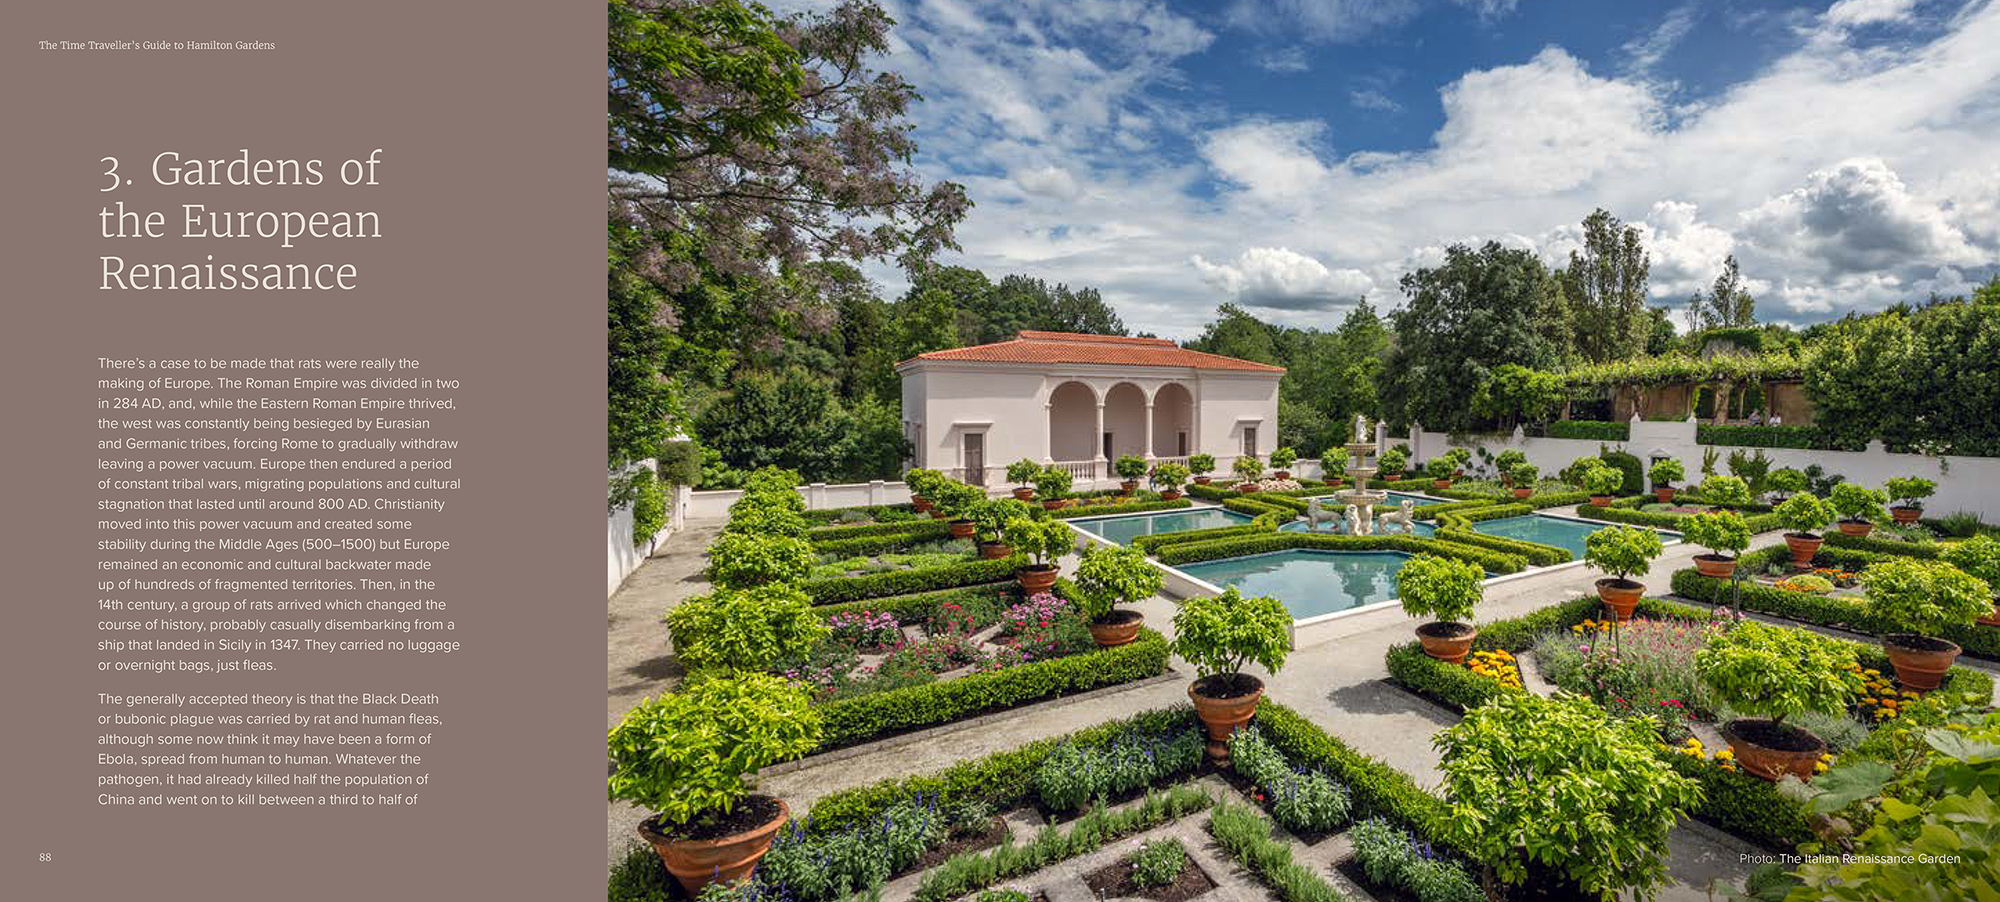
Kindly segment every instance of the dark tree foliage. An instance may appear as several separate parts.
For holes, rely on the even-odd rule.
[[[2000,340],[2000,276],[1968,298],[1934,302],[1918,309],[1904,305],[1876,315],[1850,316],[1821,331],[1817,342],[1808,346],[1805,389],[1815,408],[1816,423],[1837,446],[1856,445],[1878,436],[1893,450],[2000,456]]]
[[[1707,293],[1697,291],[1689,300],[1689,313],[1690,331],[1745,328],[1753,326],[1755,322],[1755,301],[1743,284],[1738,263],[1732,254],[1725,258],[1723,269]]]
[[[934,266],[917,275],[905,302],[927,291],[940,292],[957,311],[953,326],[959,339],[966,344],[990,343],[1013,338],[1022,329],[1120,335],[1126,334],[1125,325],[1094,288],[1073,289],[1061,284],[1051,285],[1041,279],[1023,275],[1007,275],[995,283],[976,270],[953,266]]]
[[[1575,336],[1575,349],[1584,359],[1598,363],[1636,357],[1645,351],[1651,331],[1646,297],[1650,262],[1637,228],[1627,225],[1600,208],[1583,221],[1585,249],[1572,252],[1567,266],[1559,274],[1567,305],[1569,323]]]
[[[1330,445],[1345,442],[1354,413],[1376,417],[1376,381],[1389,345],[1388,329],[1372,307],[1363,300],[1350,310],[1337,330],[1300,329],[1266,323],[1233,303],[1219,306],[1216,319],[1188,347],[1205,352],[1285,366],[1288,370],[1280,384],[1279,444],[1295,448],[1303,456],[1316,457]]]
[[[1399,429],[1416,422],[1431,430],[1466,431],[1476,425],[1468,400],[1494,369],[1507,362],[1538,370],[1561,364],[1560,350],[1547,335],[1546,322],[1560,307],[1561,287],[1532,252],[1489,242],[1476,251],[1460,244],[1449,247],[1443,264],[1404,275],[1401,286],[1410,303],[1392,316],[1396,336],[1388,361],[1381,372],[1382,415]]]

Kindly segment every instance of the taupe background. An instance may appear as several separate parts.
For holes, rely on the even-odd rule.
[[[0,3],[0,91],[4,91],[4,281],[0,281],[4,538],[0,543],[0,690],[7,700],[0,735],[0,898],[11,900],[208,899],[570,900],[601,892],[602,723],[600,719],[602,450],[602,6],[590,4],[249,3]],[[441,590],[468,650],[448,658],[380,655],[233,679],[98,673],[94,602],[96,463],[95,357],[418,357],[424,374],[464,379],[459,412],[440,433],[465,441],[453,474],[467,481],[443,514],[412,513],[423,533],[451,538],[462,549],[439,557]],[[438,745],[425,751],[435,777],[414,809],[111,809],[95,805],[96,691],[400,691],[407,687],[446,696]],[[368,209],[380,212],[385,238],[279,250],[268,242],[107,242],[97,237],[97,209],[118,198],[172,214],[183,200],[244,209]],[[362,284],[355,292],[99,292],[97,255],[121,252],[128,260],[197,261],[212,251],[220,261],[352,260]],[[231,188],[185,196],[147,185],[146,164],[160,150],[224,158],[247,146],[255,157],[341,159],[384,148],[381,188]],[[264,52],[40,52],[37,40],[269,40],[278,49]],[[102,195],[99,157],[110,155],[136,184]]]

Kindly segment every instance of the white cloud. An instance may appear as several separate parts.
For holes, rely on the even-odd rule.
[[[1493,21],[1511,14],[1518,5],[1519,0],[1455,0],[1458,4],[1475,12],[1482,21]]]
[[[1642,75],[1656,67],[1686,37],[1698,20],[1700,11],[1694,3],[1689,2],[1669,10],[1654,29],[1643,36],[1626,43],[1621,49],[1627,57],[1625,64],[1626,71]]]
[[[1772,198],[1743,214],[1744,231],[1763,251],[1793,257],[1795,264],[1816,266],[1821,274],[1834,277],[1898,268],[1916,261],[1954,265],[1975,265],[1991,258],[1974,246],[1936,203],[1915,197],[1901,179],[1879,158],[1846,160],[1833,167],[1811,173],[1802,187]]]
[[[1069,199],[1077,194],[1077,186],[1074,179],[1068,171],[1059,167],[1050,165],[1025,169],[1014,174],[1014,180],[1024,192],[1058,199]]]
[[[1295,73],[1310,71],[1310,66],[1303,48],[1298,46],[1292,46],[1266,50],[1255,59],[1258,67],[1270,72]]]
[[[1402,105],[1378,89],[1366,88],[1350,91],[1349,98],[1351,105],[1360,109],[1387,112],[1399,112],[1403,109]]]
[[[1189,260],[1203,280],[1242,303],[1281,310],[1320,310],[1353,301],[1367,295],[1374,287],[1373,279],[1356,269],[1331,270],[1316,259],[1283,247],[1252,247],[1239,254],[1232,263],[1211,263],[1198,254]]]
[[[1851,27],[1903,20],[1913,12],[1918,0],[1841,0],[1829,8],[1823,19],[1827,24],[1840,27]]]
[[[1318,122],[1290,122],[1249,122],[1209,132],[1200,147],[1200,153],[1220,175],[1240,185],[1252,194],[1268,201],[1299,197],[1321,185],[1329,174],[1312,147],[1325,128]]]
[[[1332,43],[1350,42],[1407,21],[1421,10],[1418,0],[1261,0],[1238,0],[1227,10],[1226,19],[1233,26],[1261,34],[1283,36],[1297,35],[1313,41]]]

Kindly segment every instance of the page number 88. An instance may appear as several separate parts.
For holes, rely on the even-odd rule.
[[[52,861],[52,853],[48,852],[41,852],[38,856],[38,861],[43,862],[48,862]]]

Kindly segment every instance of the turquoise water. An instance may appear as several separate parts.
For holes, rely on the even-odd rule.
[[[1416,507],[1432,504],[1444,503],[1443,499],[1428,498],[1418,495],[1394,491],[1387,491],[1387,500],[1377,506],[1378,512],[1384,509],[1396,509],[1402,500],[1411,500]],[[1326,503],[1337,503],[1337,498],[1332,494],[1317,496],[1324,499]],[[1376,490],[1381,490],[1383,486],[1377,481],[1371,479],[1371,487]]]
[[[1414,531],[1406,533],[1398,526],[1383,526],[1378,523],[1375,535],[1403,535],[1428,536],[1434,533],[1437,528],[1432,523],[1420,521],[1414,524]],[[1346,534],[1345,520],[1336,523],[1330,522],[1322,522],[1317,532],[1333,534]],[[1296,520],[1280,527],[1280,531],[1305,532],[1313,531],[1305,520]],[[1376,512],[1378,516],[1386,510],[1378,507]]]
[[[1392,551],[1369,551],[1361,552],[1294,549],[1279,552],[1180,565],[1179,570],[1213,585],[1238,588],[1246,596],[1272,596],[1282,602],[1296,619],[1303,619],[1394,599],[1396,595],[1396,575],[1410,555]]]
[[[1140,536],[1249,524],[1253,517],[1218,508],[1198,509],[1070,521],[1083,530],[1122,545]]]
[[[1475,522],[1472,529],[1484,534],[1554,546],[1568,549],[1576,559],[1582,559],[1585,552],[1587,537],[1600,529],[1618,525],[1567,519],[1536,514]],[[1678,540],[1678,535],[1667,531],[1660,531],[1663,543]]]

